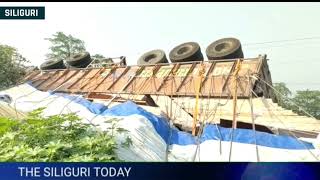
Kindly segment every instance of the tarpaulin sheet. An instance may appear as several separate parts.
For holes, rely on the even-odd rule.
[[[245,129],[234,129],[232,134],[231,128],[224,128],[217,125],[208,124],[204,128],[203,133],[200,138],[200,143],[201,143],[207,140],[215,140],[230,141],[233,134],[233,140],[235,142],[251,144],[255,144],[255,138],[258,145],[276,148],[293,149],[312,149],[314,148],[312,144],[298,140],[292,137],[283,135],[274,135],[272,134]],[[107,110],[102,113],[104,115],[110,115],[125,116],[134,114],[138,114],[143,116],[150,120],[158,133],[165,140],[167,144],[174,144],[185,145],[196,144],[196,137],[192,136],[191,134],[174,129],[170,130],[170,126],[165,118],[156,116],[140,107],[131,101],[128,101],[124,103],[113,107]]]
[[[59,93],[54,94],[59,95],[69,99],[84,106],[93,113],[102,115],[119,116],[127,116],[136,114],[141,115],[148,119],[152,124],[157,132],[167,144],[189,145],[196,144],[197,139],[189,133],[183,132],[175,128],[170,128],[168,121],[164,117],[160,117],[153,114],[140,107],[130,100],[126,102],[115,106],[109,109],[105,106],[103,104],[91,102],[79,96],[72,96],[67,94]],[[224,128],[217,125],[208,124],[204,127],[204,131],[199,140],[199,144],[207,140],[214,140],[231,141],[231,134],[233,137],[233,141],[236,142],[250,144],[255,144],[274,148],[293,149],[315,149],[311,143],[305,142],[289,136],[281,135],[275,135],[267,133],[245,129],[234,129],[233,133],[230,128]]]
[[[68,99],[73,102],[80,104],[84,106],[91,112],[96,114],[100,114],[106,110],[107,108],[104,104],[92,102],[88,101],[90,100],[85,99],[80,96],[70,95],[63,93],[54,93],[54,95],[61,96]]]
[[[231,141],[231,134],[233,137],[233,141],[236,142],[250,144],[255,144],[255,140],[257,145],[259,145],[276,148],[291,149],[312,149],[314,148],[312,144],[310,143],[305,142],[292,137],[283,135],[275,135],[263,132],[259,132],[259,131],[254,132],[253,130],[245,129],[234,129],[233,134],[231,128],[226,128],[209,124],[204,129],[204,131],[201,137],[201,142],[203,142],[207,140],[214,140]]]

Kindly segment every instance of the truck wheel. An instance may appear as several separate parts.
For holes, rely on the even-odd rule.
[[[69,67],[78,68],[86,68],[91,62],[92,61],[87,61],[87,62],[80,64],[71,66]]]
[[[209,60],[229,59],[243,58],[244,57],[240,41],[238,39],[232,38],[222,38],[224,39],[220,39],[212,43],[208,46],[206,50],[206,54]]]
[[[203,57],[199,44],[195,42],[187,42],[177,46],[170,51],[169,57],[172,62],[180,62],[197,61],[203,61]]]
[[[80,53],[73,55],[66,60],[66,61],[69,65],[74,67],[83,68],[87,66],[91,63],[92,60],[89,53],[87,52],[83,52],[81,53]]]
[[[167,59],[164,51],[159,49],[154,50],[150,51],[149,51],[145,53],[138,59],[137,63],[138,65],[149,64],[155,64],[164,63],[168,63],[168,61]]]
[[[42,70],[57,69],[64,69],[66,68],[64,64],[63,59],[58,60],[52,59],[50,59],[46,61],[40,65],[40,69]]]

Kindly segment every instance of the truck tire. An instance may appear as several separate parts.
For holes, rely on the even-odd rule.
[[[203,57],[199,44],[195,42],[187,42],[174,47],[170,52],[169,57],[172,63],[173,62],[181,62],[198,61],[203,61]]]
[[[40,65],[40,69],[43,70],[58,69],[63,69],[67,68],[65,67],[63,59],[58,60],[52,59],[50,59],[46,61]]]
[[[92,60],[89,53],[87,52],[83,52],[81,53],[75,54],[68,58],[66,61],[69,65],[74,67],[81,68],[87,67],[91,62]]]
[[[137,63],[138,65],[155,64],[164,63],[168,63],[168,61],[166,57],[166,55],[164,51],[159,49],[155,49],[157,50],[152,50],[145,53],[138,59]]]
[[[244,57],[240,41],[238,39],[232,38],[222,38],[224,39],[220,39],[212,43],[208,46],[206,50],[206,54],[209,60],[231,59],[242,58]]]
[[[78,68],[85,68],[92,62],[90,61],[86,61],[88,62],[84,62],[81,64],[71,66],[69,67]]]

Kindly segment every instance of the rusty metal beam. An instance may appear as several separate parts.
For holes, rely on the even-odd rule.
[[[36,88],[40,86],[48,80],[57,74],[59,71],[54,71],[53,75],[52,76],[48,76],[46,79],[42,79],[44,80],[35,86]],[[48,73],[50,73],[49,71]]]
[[[231,74],[235,69],[237,62],[238,61],[234,61],[233,65],[228,75],[226,80],[225,81],[225,82],[222,87],[222,92],[224,92],[227,85],[230,79],[231,75]],[[229,93],[231,93],[230,91]]]
[[[97,83],[97,86],[92,89],[92,91],[96,90],[102,83],[105,79],[107,79],[110,75],[111,74],[113,73],[115,68],[112,68],[101,81]],[[99,74],[97,75],[101,74],[101,72],[105,73],[106,69],[103,70],[105,71],[102,71],[96,74]]]
[[[85,70],[85,71],[82,76],[77,79],[83,79],[83,77],[84,77],[88,74],[90,70]],[[75,82],[68,86],[66,89],[70,89],[77,83],[79,82],[77,81],[75,81]],[[80,70],[79,72],[80,72],[84,70]]]
[[[203,86],[206,82],[210,73],[212,72],[216,64],[216,62],[212,62],[212,65],[211,63],[210,67],[207,72],[201,84],[200,89],[200,93],[202,90]]]
[[[188,74],[189,76],[192,71],[193,71],[197,64],[195,63],[193,63],[191,67],[189,69],[189,71],[188,71],[186,76],[185,76],[176,90],[176,92],[179,92],[180,88],[181,88],[188,77]]]
[[[53,81],[44,87],[47,88],[54,84],[60,79],[62,78],[69,73],[70,70],[65,70],[62,75],[62,76],[57,78]]]
[[[119,77],[113,82],[112,83],[107,89],[108,90],[109,90],[119,81],[122,76],[128,72],[131,67],[127,66],[129,67],[125,67],[127,68],[121,73],[120,77]]]
[[[180,66],[180,64],[178,63],[174,65],[170,71],[170,73],[165,77],[160,85],[157,90],[157,92],[161,89],[167,80],[170,76],[171,75],[175,73],[178,69]]]

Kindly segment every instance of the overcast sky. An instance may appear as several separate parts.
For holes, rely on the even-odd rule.
[[[175,46],[186,41],[194,41],[199,43],[204,54],[207,46],[212,42],[220,38],[229,37],[237,37],[242,43],[245,57],[255,57],[261,54],[267,54],[273,82],[285,82],[291,90],[308,89],[320,90],[320,3],[0,3],[0,6],[21,5],[44,5],[46,12],[46,20],[0,20],[0,43],[16,47],[22,55],[28,59],[35,65],[40,65],[44,60],[50,43],[44,39],[59,31],[72,35],[85,41],[86,47],[91,54],[100,53],[107,57],[126,56],[129,64],[136,64],[137,58],[146,51],[154,49],[164,49],[168,56],[170,50]],[[283,40],[291,40],[312,37],[313,39],[300,41],[278,42],[263,44],[251,44],[256,43]]]

